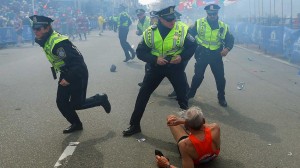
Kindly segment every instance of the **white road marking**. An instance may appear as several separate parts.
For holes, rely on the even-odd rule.
[[[75,150],[77,146],[80,142],[70,142],[69,144],[64,151],[54,166],[54,168],[57,168],[61,166],[66,165],[69,159]]]

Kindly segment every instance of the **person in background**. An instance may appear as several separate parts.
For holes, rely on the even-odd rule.
[[[150,26],[150,17],[146,16],[145,14],[145,10],[143,9],[137,9],[136,12],[136,14],[138,18],[138,22],[137,26],[136,35],[140,36],[141,35],[142,35],[145,30]]]
[[[100,15],[98,18],[99,31],[99,35],[102,35],[104,28],[103,26],[105,21],[103,17]]]
[[[183,113],[182,117],[178,117],[174,115],[169,115],[167,118],[167,123],[174,138],[177,143],[182,162],[182,168],[191,168],[198,167],[201,163],[206,163],[214,159],[219,155],[220,151],[220,142],[221,144],[220,135],[220,128],[217,123],[213,123],[209,124],[205,122],[205,119],[201,109],[197,107],[192,107]],[[158,167],[163,168],[177,168],[173,165],[171,165],[171,161],[164,156],[156,155],[156,162]]]
[[[125,10],[127,8],[123,5],[120,5],[119,11],[120,11],[118,23],[118,30],[119,30],[118,34],[121,46],[123,50],[125,55],[125,60],[122,62],[126,62],[130,60],[135,58],[135,54],[136,54],[134,50],[127,41],[128,31],[129,33],[129,27],[132,23],[131,19],[129,15]],[[131,53],[131,57],[130,55]]]
[[[83,129],[82,124],[75,110],[81,110],[90,108],[98,106],[101,106],[105,109],[106,113],[110,113],[111,109],[110,103],[106,94],[101,95],[97,94],[96,95],[86,99],[86,94],[88,83],[88,70],[82,55],[75,45],[69,40],[67,36],[62,35],[57,32],[53,30],[51,24],[54,20],[48,17],[36,15],[30,16],[30,18],[32,21],[32,28],[35,35],[35,42],[41,46],[45,52],[47,58],[52,65],[51,69],[54,79],[56,79],[56,75],[59,71],[60,75],[58,85],[56,101],[57,106],[62,115],[64,116],[71,125],[67,128],[63,130],[63,134],[75,132]]]
[[[17,36],[17,42],[16,46],[19,47],[20,47],[20,44],[21,46],[23,35],[22,37],[23,29],[23,23],[22,19],[18,16],[17,15],[14,21],[14,26]]]
[[[195,66],[194,75],[192,79],[191,86],[188,94],[188,98],[193,98],[195,95],[197,90],[200,86],[204,78],[204,74],[207,66],[210,65],[211,70],[214,76],[216,82],[218,93],[218,100],[220,105],[227,108],[227,102],[225,98],[225,87],[226,81],[224,75],[224,66],[222,58],[226,56],[233,47],[234,43],[234,37],[229,31],[228,25],[223,22],[219,20],[218,13],[220,7],[215,4],[211,4],[204,7],[208,16],[197,20],[191,29],[192,35],[196,37],[196,40],[198,44],[198,47],[195,53],[195,57],[196,61]]]

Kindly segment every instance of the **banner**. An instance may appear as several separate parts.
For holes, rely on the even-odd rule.
[[[1,44],[16,43],[17,39],[17,36],[14,28],[10,27],[6,27],[4,28],[0,28],[0,42]]]

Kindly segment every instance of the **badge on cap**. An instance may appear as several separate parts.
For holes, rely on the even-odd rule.
[[[34,24],[35,23],[37,22],[37,19],[35,15],[32,20]]]
[[[170,13],[174,13],[174,8],[171,7],[170,9]]]

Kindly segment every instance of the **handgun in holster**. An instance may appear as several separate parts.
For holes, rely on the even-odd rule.
[[[58,79],[57,78],[56,72],[54,67],[51,67],[51,70],[54,80]]]

